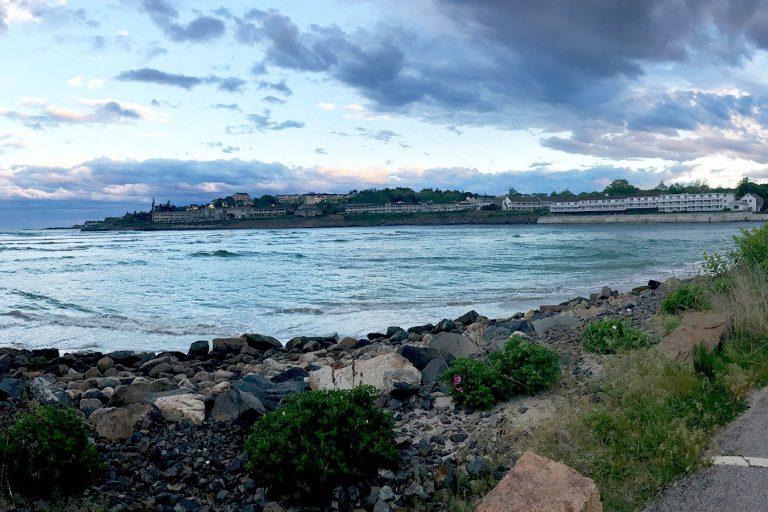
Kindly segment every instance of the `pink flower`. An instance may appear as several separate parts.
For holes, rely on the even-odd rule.
[[[460,375],[454,375],[452,383],[454,387],[458,386],[462,381],[462,379]]]

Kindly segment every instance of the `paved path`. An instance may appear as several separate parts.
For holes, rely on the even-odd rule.
[[[756,392],[750,399],[750,409],[715,438],[714,446],[715,464],[684,478],[662,494],[661,498],[649,508],[649,512],[681,512],[685,511],[716,512],[741,511],[739,512],[768,511],[768,386]]]

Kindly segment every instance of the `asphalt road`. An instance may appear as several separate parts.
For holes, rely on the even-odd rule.
[[[679,481],[664,492],[658,501],[648,508],[648,512],[686,512],[690,511],[711,512],[737,512],[768,511],[768,467],[721,465],[713,465],[695,473]],[[714,443],[713,455],[768,458],[768,387],[758,391],[751,397],[749,410],[717,436]]]

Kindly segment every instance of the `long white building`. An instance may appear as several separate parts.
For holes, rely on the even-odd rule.
[[[688,194],[665,194],[654,196],[611,197],[549,202],[549,209],[551,213],[619,213],[648,211],[671,212],[714,212],[729,209],[746,210],[751,206],[757,210],[756,201],[742,203],[736,201],[735,194],[731,193],[714,193]]]

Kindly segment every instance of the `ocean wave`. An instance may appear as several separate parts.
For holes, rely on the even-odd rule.
[[[220,250],[208,251],[201,251],[195,252],[190,255],[192,257],[223,257],[221,258],[239,257],[243,255],[243,254],[221,249]]]
[[[32,301],[36,305],[43,303],[58,309],[77,311],[83,313],[94,314],[98,312],[81,305],[69,302],[59,300],[53,297],[47,295],[15,289],[11,289],[10,293],[23,297]]]
[[[274,315],[277,314],[304,314],[321,315],[325,313],[322,309],[310,307],[288,307],[286,308],[278,308],[268,314]]]

